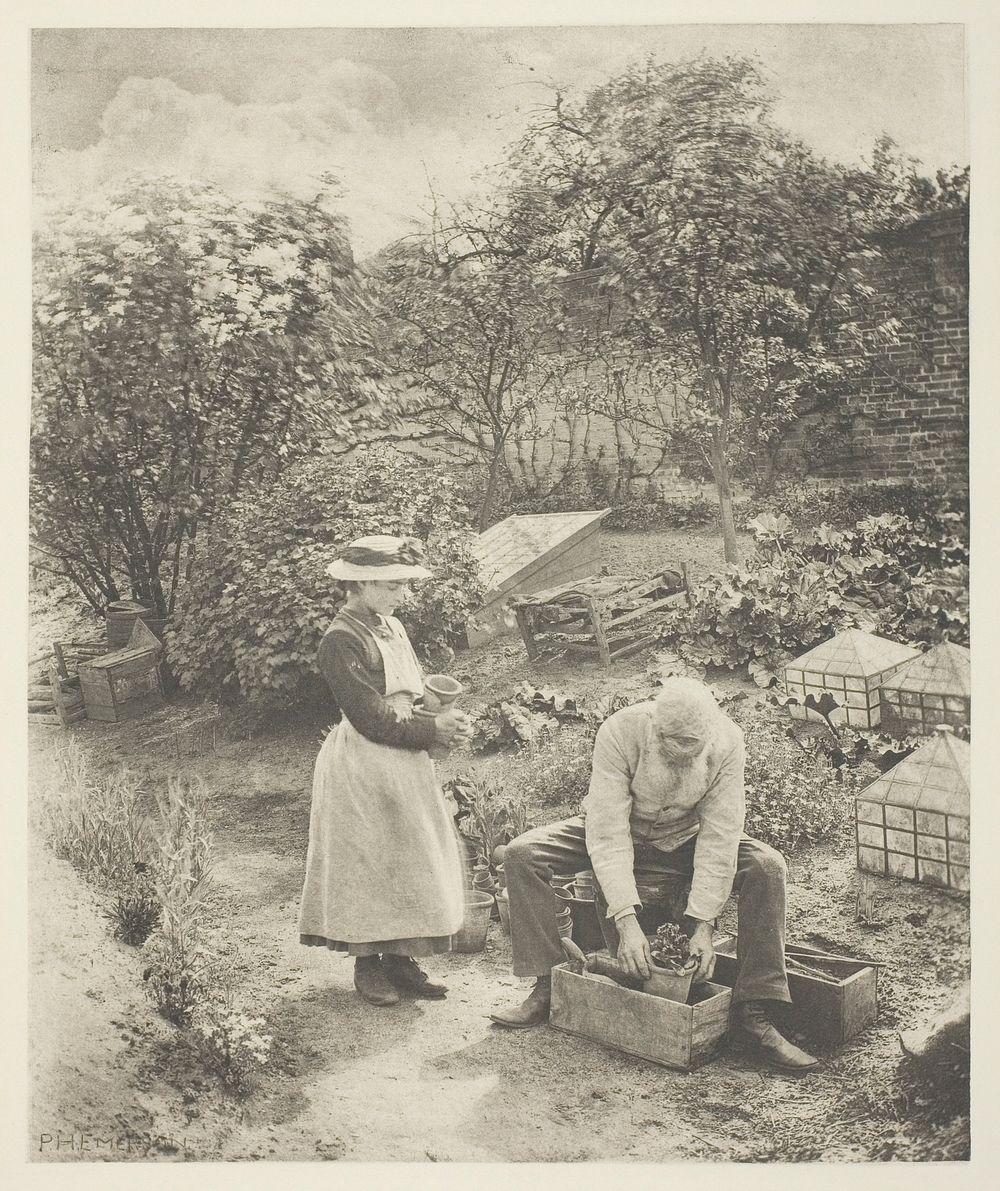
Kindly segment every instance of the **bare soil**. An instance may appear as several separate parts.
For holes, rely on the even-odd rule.
[[[727,1048],[691,1074],[662,1068],[546,1028],[507,1033],[489,1022],[491,1008],[522,997],[529,984],[510,975],[509,940],[494,922],[483,953],[434,957],[423,965],[450,987],[444,1002],[407,1001],[386,1010],[371,1007],[354,992],[350,960],[297,943],[296,914],[306,848],[312,766],[325,725],[323,709],[244,740],[183,729],[205,711],[191,702],[175,701],[141,721],[117,726],[85,722],[71,729],[99,768],[125,763],[155,783],[171,772],[203,775],[211,791],[217,860],[210,934],[246,1006],[265,1017],[275,1040],[272,1061],[244,1095],[227,1092],[201,1062],[188,1034],[159,1018],[144,993],[139,952],[113,940],[98,896],[36,836],[31,849],[31,1034],[33,1094],[28,1154],[39,1161],[201,1160],[562,1161],[837,1161],[957,1159],[968,1154],[968,1117],[962,1102],[916,1090],[902,1065],[898,1035],[944,1005],[969,969],[968,898],[890,879],[879,882],[878,929],[864,929],[855,919],[857,875],[850,835],[789,856],[789,938],[884,960],[878,1024],[841,1048],[822,1050],[823,1069],[801,1080],[760,1070],[749,1055]],[[588,694],[639,690],[647,658],[640,655],[607,669],[574,661],[531,666],[517,638],[508,637],[457,659],[454,670],[484,702],[525,680]],[[612,572],[634,566],[643,574],[682,556],[703,573],[720,565],[721,551],[711,534],[604,534],[605,558]],[[39,611],[33,631],[42,644],[75,618],[73,600]],[[31,748],[38,761],[65,737],[61,730],[34,728]],[[736,928],[731,904],[719,929]]]

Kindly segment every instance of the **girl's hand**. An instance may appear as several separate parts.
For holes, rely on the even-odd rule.
[[[465,743],[471,738],[472,726],[467,714],[451,706],[450,708],[435,715],[435,743],[450,748],[454,747],[458,744]]]

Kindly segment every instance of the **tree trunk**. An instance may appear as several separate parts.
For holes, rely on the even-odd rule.
[[[478,521],[478,530],[481,534],[489,525],[495,498],[501,464],[503,459],[502,448],[499,453],[494,454],[490,463],[486,491],[480,506]]]
[[[729,564],[740,564],[741,556],[737,541],[733,508],[732,492],[728,461],[720,443],[713,437],[711,448],[711,464],[720,503],[720,516],[723,540],[725,561]]]

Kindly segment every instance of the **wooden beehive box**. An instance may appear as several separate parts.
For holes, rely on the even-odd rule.
[[[139,717],[164,703],[164,691],[160,663],[163,647],[141,620],[136,622],[128,646],[79,665],[78,671],[87,717],[96,720],[119,722]]]
[[[480,534],[473,546],[479,562],[480,577],[487,591],[483,606],[476,611],[466,633],[469,645],[474,646],[507,630],[508,602],[513,596],[535,592],[598,573],[600,566],[600,522],[610,509],[605,510],[510,516]]]
[[[705,1061],[722,1043],[728,1031],[731,999],[731,990],[713,982],[692,988],[692,1003],[681,1004],[572,971],[568,964],[553,967],[550,1024],[555,1028],[666,1066],[688,1070]]]
[[[823,1044],[839,1046],[875,1022],[878,1016],[876,967],[861,960],[837,963],[838,974],[829,981],[803,973],[789,970],[787,976],[792,1003],[785,1012],[789,1028],[798,1031]],[[736,978],[736,939],[730,936],[715,942],[716,962],[714,979],[723,985],[734,986]],[[821,954],[814,948],[799,944],[788,944],[788,948],[802,954]]]
[[[786,691],[798,699],[800,703],[788,705],[791,715],[796,718],[822,720],[822,716],[803,705],[809,694],[819,701],[825,693],[831,695],[839,706],[830,714],[831,721],[867,729],[880,724],[880,687],[902,667],[920,655],[918,650],[857,629],[850,629],[837,634],[788,664],[783,672]]]
[[[942,642],[900,669],[885,682],[881,691],[882,722],[886,727],[900,732],[930,734],[940,724],[956,727],[971,724],[971,655],[969,650],[951,642]]]
[[[876,874],[893,876],[963,891],[969,890],[970,794],[970,746],[942,727],[937,735],[862,791],[855,800],[858,869]]]

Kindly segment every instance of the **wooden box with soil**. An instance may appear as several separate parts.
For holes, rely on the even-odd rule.
[[[688,1071],[705,1062],[723,1041],[728,1031],[731,989],[711,983],[694,986],[688,1004],[679,1003],[641,991],[635,991],[590,974],[578,974],[569,963],[553,968],[550,1024],[555,1028],[669,1067]]]
[[[845,957],[819,958],[826,954],[800,943],[787,946],[789,992],[793,1001],[787,1012],[788,1025],[821,1044],[841,1045],[877,1021],[877,967],[862,960]],[[736,939],[730,936],[714,943],[717,960],[713,980],[730,987],[734,986],[736,975]],[[811,968],[817,974],[801,971],[803,967]]]

